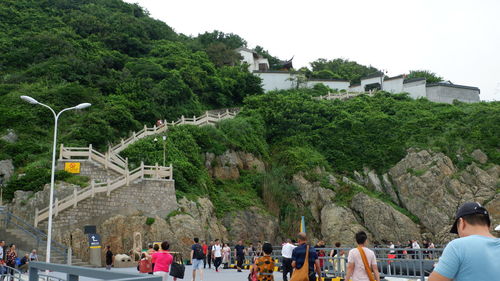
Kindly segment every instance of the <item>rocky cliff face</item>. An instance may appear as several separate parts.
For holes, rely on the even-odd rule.
[[[475,162],[462,171],[457,169],[450,158],[441,153],[435,153],[424,150],[419,151],[409,150],[407,156],[394,167],[389,172],[398,193],[402,206],[420,218],[422,225],[434,235],[446,229],[452,224],[454,215],[457,209],[465,201],[476,201],[482,204],[491,200],[495,197],[498,180],[498,166],[494,166],[487,171],[483,170]]]
[[[255,170],[259,172],[265,172],[265,165],[263,161],[256,157],[252,154],[241,151],[237,151],[228,150],[224,154],[217,156],[212,153],[205,153],[205,166],[209,172],[212,177],[219,179],[238,179],[240,176],[240,170]]]

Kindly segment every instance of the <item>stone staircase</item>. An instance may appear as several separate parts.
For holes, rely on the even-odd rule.
[[[141,167],[131,171],[128,168],[128,160],[120,156],[119,153],[135,142],[145,137],[168,132],[169,127],[188,124],[198,126],[213,125],[222,120],[233,118],[238,114],[239,108],[228,110],[211,112],[207,111],[204,115],[197,117],[187,118],[183,116],[177,121],[168,123],[165,119],[160,126],[154,126],[149,128],[145,125],[141,131],[132,133],[132,136],[126,139],[122,139],[117,145],[108,148],[108,151],[104,154],[94,149],[91,144],[87,147],[65,147],[61,144],[59,156],[59,161],[68,161],[72,162],[77,161],[89,160],[99,166],[110,170],[120,175],[114,179],[103,182],[97,183],[93,177],[90,186],[75,192],[71,195],[64,198],[55,198],[53,207],[55,215],[62,211],[71,207],[76,207],[78,203],[88,198],[93,198],[96,193],[105,193],[109,196],[112,191],[124,186],[129,186],[130,182],[136,183],[146,178],[160,180],[173,180],[173,168],[171,164],[168,168],[157,164],[154,166],[147,166],[141,163]],[[36,210],[34,222],[35,226],[42,221],[48,219],[48,207],[41,210]]]
[[[46,248],[47,244],[47,236],[39,229],[32,227],[29,223],[5,210],[4,206],[0,206],[0,216],[1,220],[0,235],[2,240],[6,241],[6,245],[12,243],[16,245],[18,256],[21,257],[25,254],[29,253],[34,249],[36,249],[40,261],[45,261]],[[51,247],[51,262],[59,264],[67,264],[68,250],[65,246],[53,241]],[[71,265],[87,267],[95,267],[72,255],[71,260]]]

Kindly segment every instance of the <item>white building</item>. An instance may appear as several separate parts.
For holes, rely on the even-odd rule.
[[[265,71],[269,70],[269,64],[268,59],[263,57],[253,50],[244,47],[236,49],[236,50],[242,57],[242,61],[248,64],[249,65],[248,69],[250,72],[257,71]]]
[[[353,93],[361,93],[376,90],[381,90],[393,93],[399,93],[406,92],[411,97],[415,99],[424,97],[434,102],[453,103],[454,100],[470,103],[480,101],[480,89],[476,87],[457,85],[450,82],[444,82],[427,84],[425,78],[406,79],[406,75],[401,75],[393,77],[387,77],[381,72],[377,72],[368,76],[362,78],[359,84],[350,85],[349,81],[340,79],[310,79],[306,81],[300,86],[311,88],[320,83],[335,90],[343,90]],[[239,48],[235,50],[242,56],[242,61],[249,65],[249,71],[262,78],[262,84],[264,91],[281,90],[293,89],[297,87],[297,75],[287,71],[269,71],[269,64],[268,60],[249,48]]]

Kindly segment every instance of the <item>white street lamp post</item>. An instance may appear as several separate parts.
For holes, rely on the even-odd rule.
[[[163,165],[165,168],[166,156],[166,142],[167,136],[165,135],[162,136],[163,142]],[[155,137],[154,140],[156,142],[159,140]]]
[[[49,109],[53,114],[55,121],[54,125],[53,148],[52,158],[51,177],[51,181],[49,203],[48,230],[47,233],[46,259],[46,263],[50,263],[51,249],[52,222],[53,202],[54,185],[55,173],[56,149],[57,139],[57,135],[58,119],[61,114],[66,111],[70,110],[79,109],[83,109],[91,106],[91,103],[83,103],[73,107],[63,109],[57,115],[54,110],[49,106],[45,104],[39,102],[33,98],[28,96],[21,96],[20,98],[29,103],[43,106]]]

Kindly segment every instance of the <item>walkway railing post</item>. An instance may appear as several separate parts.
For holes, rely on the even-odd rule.
[[[64,146],[62,143],[60,146],[60,151],[59,160],[63,160],[63,156]]]
[[[34,267],[30,267],[29,274],[29,281],[38,281],[39,279],[39,275],[38,268]]]
[[[92,144],[89,144],[89,151],[88,160],[92,160],[92,156],[91,158],[92,154]]]
[[[420,279],[421,281],[425,281],[425,275],[423,263],[424,263],[423,257],[423,253],[422,249],[419,249],[418,251],[419,259],[419,263]]]

